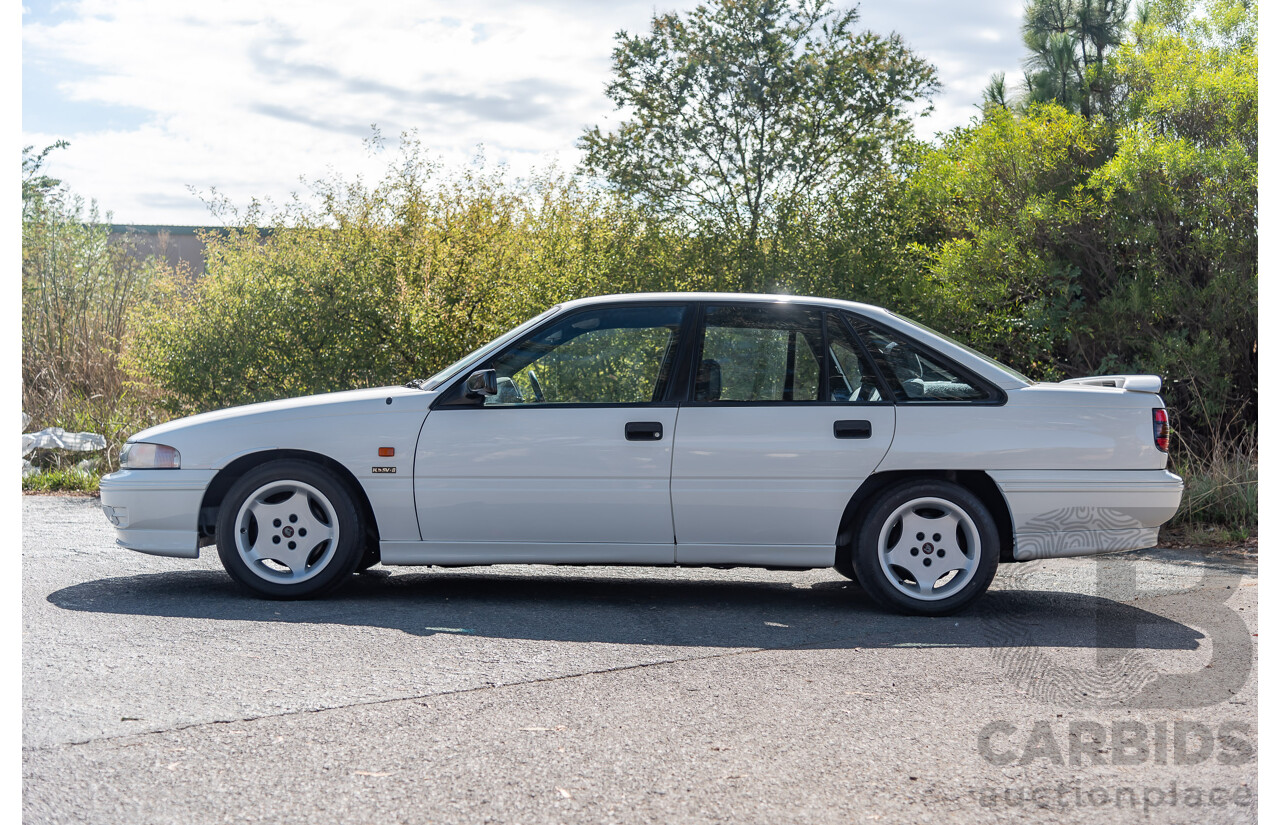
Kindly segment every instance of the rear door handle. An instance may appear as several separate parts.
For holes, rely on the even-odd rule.
[[[661,422],[627,422],[625,426],[625,438],[630,441],[649,441],[660,440],[663,435],[663,426]]]
[[[834,436],[839,439],[869,439],[873,433],[870,421],[866,420],[836,420],[833,426]]]

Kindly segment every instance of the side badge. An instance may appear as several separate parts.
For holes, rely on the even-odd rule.
[[[393,474],[397,472],[397,468],[394,466],[376,466],[371,468],[374,474],[383,474],[388,473]]]

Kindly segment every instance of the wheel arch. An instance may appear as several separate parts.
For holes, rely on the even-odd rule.
[[[836,543],[837,559],[850,563],[854,539],[859,525],[879,493],[890,486],[906,480],[932,479],[948,481],[960,485],[976,496],[988,510],[996,524],[1000,545],[1000,559],[1001,563],[1013,561],[1014,536],[1011,514],[1007,501],[995,481],[985,471],[971,470],[902,470],[874,473],[868,477],[849,500],[840,520]]]
[[[215,536],[218,511],[227,493],[241,477],[255,468],[269,462],[284,459],[291,459],[309,462],[320,466],[332,472],[348,487],[361,511],[367,526],[369,546],[376,552],[380,533],[371,503],[363,486],[348,468],[330,457],[310,451],[293,449],[266,449],[240,456],[219,471],[207,487],[201,502],[198,527],[201,544],[211,543]]]

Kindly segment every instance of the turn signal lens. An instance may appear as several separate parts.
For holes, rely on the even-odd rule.
[[[180,469],[180,453],[173,447],[158,444],[129,442],[125,445],[120,456],[120,465],[122,469]]]
[[[1153,416],[1153,431],[1155,443],[1159,450],[1167,453],[1169,449],[1169,424],[1167,411],[1163,408],[1156,408],[1152,410]]]
[[[378,450],[378,455],[381,457],[395,457],[395,447],[380,447]]]

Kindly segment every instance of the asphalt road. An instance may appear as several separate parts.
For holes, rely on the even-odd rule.
[[[26,822],[599,823],[1253,822],[1257,820],[1257,565],[1248,560],[1161,551],[1003,566],[990,592],[970,612],[944,620],[888,615],[836,573],[526,566],[373,572],[323,602],[277,603],[248,598],[232,585],[209,547],[197,562],[155,558],[116,548],[95,498],[23,498],[23,809]]]

